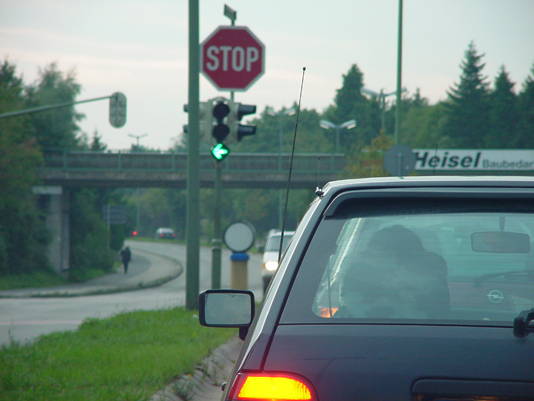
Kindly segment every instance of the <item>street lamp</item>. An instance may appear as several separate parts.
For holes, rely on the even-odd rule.
[[[380,109],[381,107],[381,130],[385,135],[385,121],[386,101],[386,97],[396,94],[396,91],[390,92],[385,94],[382,88],[379,93],[376,92],[372,90],[365,88],[361,88],[361,92],[378,98]]]
[[[341,124],[338,125],[331,122],[327,120],[321,120],[320,123],[320,127],[324,128],[325,129],[334,129],[336,132],[336,145],[335,149],[336,153],[339,153],[339,138],[341,129],[351,129],[356,127],[358,123],[354,120],[350,120],[346,121]]]
[[[271,111],[267,111],[266,114],[273,117],[280,116],[292,116],[296,114],[296,111],[294,107],[291,107],[291,108],[283,110],[277,113],[278,112]],[[283,122],[280,118],[279,120],[278,127],[279,149],[279,154],[281,154],[283,149]]]
[[[136,190],[136,230],[140,232],[140,198],[139,187],[137,187]],[[137,141],[136,145],[137,149],[138,152],[139,150],[139,142],[140,138],[147,136],[147,134],[140,135],[128,134],[128,136],[129,136],[136,139]]]
[[[129,136],[136,139],[137,141],[136,145],[137,147],[138,149],[139,147],[139,142],[140,138],[146,137],[148,135],[146,134],[140,135],[128,134],[128,136]]]
[[[283,121],[280,117],[278,120],[278,127],[279,149],[279,169],[282,169],[281,156],[283,148]],[[273,117],[280,116],[292,116],[296,114],[296,110],[293,106],[277,113],[273,111],[267,111],[266,114]],[[283,218],[283,199],[284,191],[282,188],[279,192],[279,200],[278,227],[282,230]]]

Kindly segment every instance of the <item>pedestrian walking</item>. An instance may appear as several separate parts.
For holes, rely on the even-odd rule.
[[[128,270],[128,265],[131,259],[131,252],[129,247],[127,246],[120,251],[120,254],[123,265],[124,271],[124,274],[127,274]]]

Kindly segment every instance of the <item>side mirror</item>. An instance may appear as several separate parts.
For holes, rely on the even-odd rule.
[[[199,320],[201,325],[209,327],[227,327],[240,329],[240,338],[244,339],[254,316],[254,310],[255,306],[253,292],[244,290],[207,290],[199,295]]]

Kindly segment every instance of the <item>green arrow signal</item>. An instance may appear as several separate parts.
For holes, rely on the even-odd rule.
[[[211,154],[214,159],[218,161],[222,161],[223,160],[230,154],[230,149],[226,147],[223,143],[217,143],[211,150]]]

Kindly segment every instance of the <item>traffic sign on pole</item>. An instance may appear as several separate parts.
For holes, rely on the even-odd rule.
[[[245,26],[220,26],[201,43],[201,70],[205,77],[219,90],[246,91],[264,73],[265,55],[265,45]]]

